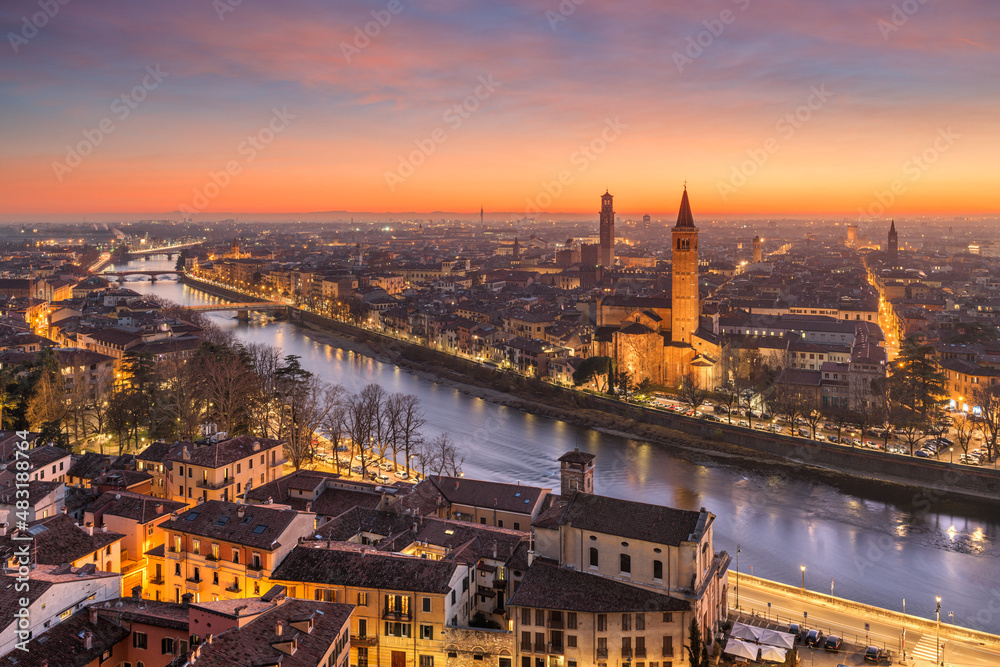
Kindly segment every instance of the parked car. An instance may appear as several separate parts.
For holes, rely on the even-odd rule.
[[[760,422],[759,422],[754,425],[754,429],[761,430],[768,430],[768,425]]]
[[[838,436],[830,435],[826,437],[829,442],[839,444],[840,440],[836,437]]]
[[[882,444],[871,440],[865,442],[865,446],[872,449],[883,449]]]
[[[949,447],[954,446],[954,442],[948,438],[943,436],[938,438],[938,441]]]
[[[873,646],[868,646],[865,652],[864,658],[865,662],[879,663],[881,661],[890,659],[889,653],[883,649]]]
[[[360,465],[355,465],[351,467],[352,474],[353,473],[359,475],[362,473],[362,469]]]
[[[828,635],[823,645],[824,650],[833,651],[839,651],[841,647],[843,641],[841,637],[836,635]]]
[[[805,644],[812,647],[818,647],[822,644],[823,638],[821,631],[817,629],[812,629],[807,632],[805,639]]]
[[[851,438],[851,442],[854,446],[858,446],[859,447],[863,445],[862,441],[858,438]]]
[[[380,466],[383,470],[387,471],[391,471],[393,468],[393,463],[389,461],[384,461]]]
[[[804,428],[799,428],[798,431],[798,435],[802,437],[806,438],[810,437],[810,432],[808,429]]]
[[[771,431],[775,433],[782,433],[782,427],[777,425],[772,425],[771,427]]]
[[[914,456],[924,458],[929,458],[933,457],[933,453],[926,449],[921,449],[914,452]]]
[[[737,425],[741,427],[748,427],[750,426],[748,422],[744,420],[740,420]]]
[[[802,629],[798,623],[790,623],[788,630],[789,633],[794,635],[794,642],[800,642],[801,638]]]
[[[395,473],[396,477],[400,479],[405,480],[409,478],[409,476],[405,470],[400,470]]]
[[[375,481],[379,482],[381,484],[389,484],[390,480],[388,476],[387,476],[383,474],[381,475],[377,475]]]

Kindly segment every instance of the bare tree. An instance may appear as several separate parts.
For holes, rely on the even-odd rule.
[[[411,394],[396,393],[390,396],[387,402],[387,409],[390,419],[390,444],[393,455],[393,466],[395,471],[400,451],[404,454],[404,466],[408,476],[410,471],[409,466],[409,460],[414,446],[420,440],[419,431],[427,423],[419,406],[419,398]]]
[[[249,420],[247,411],[255,378],[252,371],[235,351],[227,349],[218,354],[205,354],[199,360],[200,370],[205,379],[206,397],[209,401],[211,418],[220,425],[220,429],[232,435],[247,425]]]
[[[374,430],[373,420],[374,416],[369,409],[367,401],[358,394],[350,396],[345,402],[344,418],[343,422],[345,431],[351,441],[351,448],[352,460],[356,448],[360,457],[360,465],[362,477],[367,477],[367,467],[370,463],[370,448]]]
[[[689,406],[694,411],[701,407],[708,395],[708,390],[699,387],[693,374],[690,372],[682,378],[679,389],[678,398],[681,402]]]
[[[422,468],[422,472],[425,477],[429,469],[432,474],[438,475],[457,476],[461,475],[464,456],[461,456],[447,433],[443,433],[430,440],[425,442],[419,447],[418,460]]]
[[[986,438],[986,445],[990,460],[995,460],[997,456],[997,441],[1000,434],[1000,385],[982,385],[973,392],[973,402],[980,408],[980,415],[983,433]]]
[[[954,426],[955,442],[961,449],[964,454],[968,453],[969,446],[978,428],[977,423],[964,416],[960,416],[955,421]]]
[[[371,430],[371,446],[377,450],[380,459],[384,459],[388,447],[391,422],[387,408],[388,394],[380,384],[370,383],[363,388],[359,396],[370,416]]]
[[[323,429],[326,433],[331,445],[331,450],[337,472],[340,473],[341,469],[341,459],[339,453],[339,448],[344,444],[347,439],[347,432],[345,423],[347,408],[345,404],[346,397],[341,397],[336,404],[332,405],[323,421]],[[350,461],[348,458],[347,465],[348,471],[350,468]]]
[[[276,436],[280,399],[278,389],[278,372],[281,367],[281,355],[277,348],[262,344],[252,344],[244,347],[244,352],[254,376],[254,384],[246,407],[253,430],[262,437],[268,438]]]
[[[160,363],[162,381],[160,397],[161,403],[160,408],[171,423],[174,431],[180,439],[192,440],[197,436],[199,425],[205,421],[207,402],[205,397],[204,378],[198,365],[189,363],[184,360],[171,360]]]
[[[317,377],[310,374],[295,385],[294,390],[285,394],[288,417],[283,434],[286,440],[285,446],[295,470],[299,470],[304,462],[312,460],[315,454],[313,440],[316,432],[324,422],[330,410],[339,400],[343,390],[339,385],[329,385],[323,382]]]

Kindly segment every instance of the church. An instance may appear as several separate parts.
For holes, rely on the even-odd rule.
[[[672,292],[668,309],[663,299],[638,297],[609,296],[602,300],[595,339],[594,354],[614,358],[617,369],[628,373],[632,382],[637,384],[648,378],[653,384],[678,387],[684,377],[690,375],[698,386],[710,389],[718,384],[717,380],[720,373],[721,341],[715,324],[715,331],[702,328],[701,305],[699,290],[699,233],[694,221],[685,185],[676,224],[671,230],[672,250]]]

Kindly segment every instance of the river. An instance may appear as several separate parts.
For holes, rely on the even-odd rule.
[[[268,321],[237,322],[229,312],[211,313],[212,320],[244,341],[269,343],[301,358],[304,367],[355,392],[374,381],[391,391],[417,394],[427,418],[426,435],[448,432],[465,454],[465,476],[559,488],[557,457],[576,447],[596,454],[595,491],[601,494],[694,510],[704,507],[716,515],[715,548],[735,554],[739,544],[741,571],[799,586],[804,564],[806,587],[829,594],[832,582],[835,595],[899,611],[905,606],[905,612],[934,619],[936,595],[942,597],[940,620],[1000,634],[1000,511],[986,503],[938,503],[929,508],[912,493],[876,491],[867,494],[863,484],[851,484],[849,492],[793,473],[766,474],[747,470],[736,464],[692,463],[653,445],[601,433],[497,405],[382,363],[308,339],[293,323]],[[127,287],[186,305],[217,304],[221,300],[173,281],[129,280]],[[174,264],[161,255],[110,269],[171,270]]]

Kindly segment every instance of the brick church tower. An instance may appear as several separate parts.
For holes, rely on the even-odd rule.
[[[685,185],[676,225],[672,230],[672,300],[671,321],[672,341],[690,344],[692,335],[698,329],[700,316],[698,244],[698,230],[695,226]]]
[[[584,493],[593,494],[593,472],[595,455],[581,451],[577,448],[570,452],[566,453],[558,459],[561,465],[561,495],[567,497],[575,491],[579,491]]]
[[[599,230],[600,238],[600,265],[604,267],[610,267],[614,265],[614,220],[615,214],[613,208],[613,196],[607,191],[601,198],[600,226]]]

